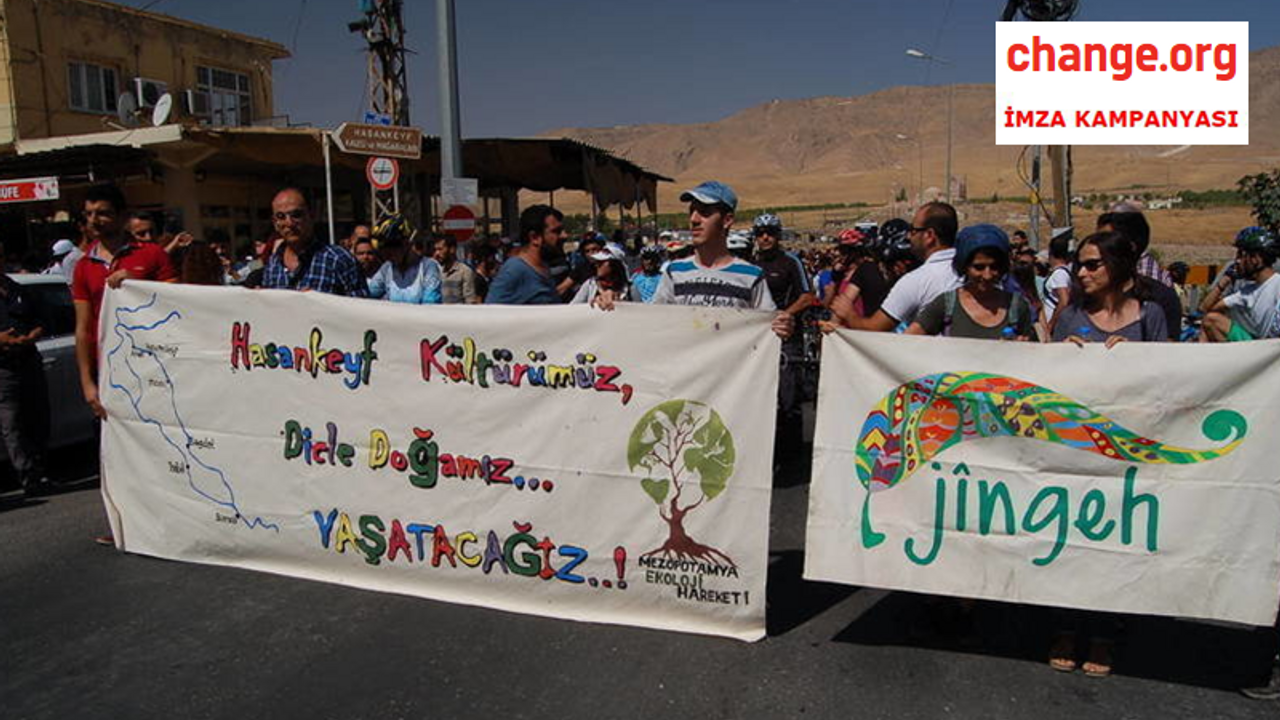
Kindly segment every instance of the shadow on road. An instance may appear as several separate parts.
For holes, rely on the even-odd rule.
[[[798,627],[853,594],[858,588],[850,586],[802,580],[804,554],[799,549],[772,553],[768,574],[766,595],[768,604],[767,621],[767,634],[771,637],[780,636]]]
[[[31,509],[43,504],[47,501],[46,500],[26,498],[20,493],[10,493],[0,497],[0,513],[23,509]]]
[[[1051,608],[983,601],[973,603],[971,616],[966,621],[960,600],[894,591],[867,611],[835,637],[833,641],[861,645],[918,647],[1024,660],[1046,664],[1049,646],[1055,630]],[[1125,615],[1116,648],[1114,674],[1230,691],[1264,681],[1270,666],[1269,628],[1255,629],[1158,617]]]

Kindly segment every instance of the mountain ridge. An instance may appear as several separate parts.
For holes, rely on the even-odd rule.
[[[847,202],[883,203],[903,191],[913,197],[944,185],[947,126],[947,92],[954,92],[953,177],[967,186],[969,198],[1025,196],[1029,190],[1020,178],[1027,168],[1017,166],[1022,147],[994,145],[996,111],[993,84],[958,84],[951,86],[895,86],[859,96],[823,96],[791,100],[775,100],[740,110],[718,120],[706,123],[625,125],[602,128],[560,128],[541,134],[545,137],[568,137],[608,149],[648,169],[677,179],[676,184],[660,183],[660,209],[671,209],[683,188],[711,177],[735,187],[746,207]],[[1234,187],[1237,178],[1280,165],[1280,50],[1280,46],[1250,52],[1250,144],[1246,146],[1196,146],[1172,154],[1167,146],[1078,146],[1073,149],[1075,193],[1119,191],[1135,187],[1203,190]]]

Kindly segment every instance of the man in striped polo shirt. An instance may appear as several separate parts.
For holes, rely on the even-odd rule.
[[[728,186],[716,181],[707,181],[681,194],[680,201],[690,203],[690,228],[693,234],[694,256],[670,262],[664,271],[653,299],[653,304],[673,304],[777,311],[761,268],[731,255],[727,246],[728,233],[733,224],[737,203],[736,193]],[[780,311],[774,318],[772,326],[775,333],[784,340],[792,334],[795,322],[790,314]]]

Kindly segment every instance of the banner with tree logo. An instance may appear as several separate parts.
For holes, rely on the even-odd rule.
[[[243,568],[539,615],[759,639],[764,633],[770,475],[779,350],[767,313],[626,305],[608,313],[584,307],[409,306],[304,293],[132,283],[108,294],[101,321],[101,394],[111,417],[104,425],[104,494],[117,542],[127,552]]]
[[[825,338],[807,538],[805,578],[947,595],[1100,610],[1213,619],[1267,626],[1275,620],[1280,588],[1280,468],[1274,461],[1280,405],[1280,340],[1213,346],[1165,344],[1053,345],[840,332]]]

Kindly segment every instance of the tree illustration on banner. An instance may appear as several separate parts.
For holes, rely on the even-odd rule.
[[[648,410],[632,430],[628,446],[628,465],[632,472],[643,471],[642,489],[658,505],[659,514],[668,527],[668,538],[662,546],[645,554],[712,563],[718,565],[736,567],[732,559],[719,550],[694,540],[685,530],[685,519],[688,514],[723,493],[734,470],[736,454],[732,436],[718,413],[705,404],[689,400],[670,400]]]

